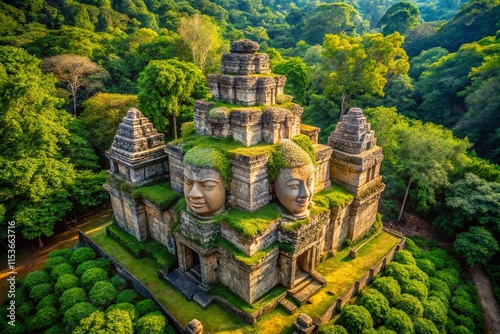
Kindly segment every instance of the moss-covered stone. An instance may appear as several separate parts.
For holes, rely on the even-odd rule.
[[[281,168],[282,169],[300,167],[313,162],[310,155],[305,151],[297,144],[293,141],[288,139],[283,139],[278,143],[273,146],[270,151],[269,161],[268,166],[269,176],[271,181],[276,180],[278,176]]]
[[[212,169],[220,173],[223,183],[227,185],[231,176],[231,163],[227,156],[222,152],[212,148],[206,147],[195,147],[185,153],[184,159],[184,163],[194,167]]]
[[[281,214],[278,208],[275,204],[268,204],[253,212],[242,211],[235,209],[230,209],[227,213],[216,218],[217,219],[245,237],[254,237],[267,229],[270,224],[280,218]]]
[[[160,210],[165,210],[172,206],[181,196],[179,193],[171,189],[169,182],[165,182],[154,185],[140,187],[133,190],[132,195],[137,199],[141,198],[147,200],[157,206]]]

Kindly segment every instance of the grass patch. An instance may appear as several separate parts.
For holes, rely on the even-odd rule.
[[[218,246],[225,249],[230,252],[233,257],[239,261],[249,266],[252,266],[257,264],[270,252],[275,248],[275,244],[273,244],[260,251],[257,252],[251,256],[249,256],[244,252],[225,239],[220,239],[218,242]]]
[[[226,213],[215,218],[225,224],[245,237],[253,237],[261,233],[267,229],[269,225],[282,216],[278,208],[275,204],[268,204],[253,212],[246,212],[235,209],[231,209]]]
[[[208,289],[208,293],[212,295],[217,295],[223,298],[242,311],[250,314],[260,309],[274,300],[287,291],[287,289],[281,285],[278,285],[270,290],[266,293],[258,300],[252,304],[249,304],[240,297],[235,294],[231,292],[229,288],[218,282],[217,282]]]
[[[147,200],[155,205],[162,210],[165,210],[171,207],[182,195],[171,189],[170,182],[165,182],[157,184],[148,186],[144,186],[134,189],[132,193],[133,197],[137,199],[143,199]]]
[[[311,221],[311,220],[308,216],[307,218],[293,221],[291,224],[282,224],[281,227],[282,229],[287,231],[294,232],[298,230],[304,226],[308,225]]]
[[[354,195],[340,185],[332,183],[332,187],[329,189],[321,191],[313,196],[313,201],[319,208],[319,210],[329,211],[333,207],[343,207],[354,199]]]
[[[300,130],[306,131],[308,132],[313,131],[317,131],[318,129],[319,128],[310,125],[304,124],[301,123],[300,126]]]
[[[159,269],[166,270],[170,272],[177,263],[177,259],[176,256],[170,253],[165,245],[161,244],[155,240],[149,240],[143,245],[147,253],[154,261],[157,265]]]

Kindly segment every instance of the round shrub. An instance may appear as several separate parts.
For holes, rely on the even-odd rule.
[[[86,301],[87,297],[85,292],[82,288],[76,287],[67,290],[63,292],[63,293],[59,299],[60,309],[60,311],[64,313],[67,310],[76,304],[82,302]]]
[[[446,283],[450,290],[454,290],[458,285],[460,282],[460,276],[459,272],[455,269],[451,268],[445,268],[447,269],[440,270],[436,273],[436,277]]]
[[[58,265],[60,264],[69,263],[68,259],[64,258],[66,257],[59,256],[55,256],[53,257],[49,257],[45,263],[44,268],[47,272],[51,273],[53,268]]]
[[[118,303],[118,302],[115,304],[113,304],[108,307],[106,311],[106,313],[110,313],[109,312],[115,309],[120,309],[128,312],[131,320],[134,321],[137,317],[136,307],[132,304],[127,302]]]
[[[458,295],[451,298],[451,305],[452,309],[456,311],[457,313],[466,315],[478,320],[482,317],[482,312],[478,305],[475,304],[471,301],[469,296]]]
[[[103,281],[97,281],[91,289],[89,293],[89,299],[92,304],[98,307],[101,306],[107,306],[111,304],[116,298],[117,294],[116,290],[113,285],[109,282]]]
[[[127,311],[117,308],[106,313],[106,332],[108,333],[112,331],[115,333],[130,333],[130,334],[134,333],[133,323]],[[149,332],[152,333],[154,332]]]
[[[140,318],[137,322],[136,329],[138,334],[157,333],[162,333],[166,325],[167,325],[167,321],[163,315],[158,311],[151,313],[147,314]]]
[[[52,293],[53,291],[53,285],[50,283],[43,283],[35,286],[31,288],[30,295],[30,299],[31,299],[35,302],[39,302],[42,298]]]
[[[414,326],[412,321],[410,317],[404,312],[395,308],[391,308],[388,313],[386,318],[385,325],[388,329],[392,330],[399,334],[414,334]]]
[[[72,265],[68,263],[63,263],[54,267],[51,273],[51,277],[55,280],[56,280],[63,275],[68,274],[73,274],[74,270]]]
[[[136,308],[137,316],[140,317],[148,313],[154,312],[154,311],[158,310],[158,306],[157,305],[153,300],[148,298],[140,301],[136,304]]]
[[[451,333],[452,334],[470,334],[474,333],[470,331],[467,327],[460,325],[461,326],[456,326]]]
[[[423,308],[422,304],[419,300],[419,299],[414,296],[409,294],[403,293],[400,298],[396,304],[396,308],[402,310],[412,318],[419,318],[423,316],[424,309]]]
[[[106,271],[100,268],[90,268],[83,274],[80,280],[81,283],[84,288],[89,289],[97,282],[100,281],[104,281],[108,279],[108,275]]]
[[[343,326],[339,325],[330,324],[326,324],[326,325],[320,327],[318,334],[349,334],[345,328]]]
[[[37,270],[39,271],[34,271],[28,274],[25,279],[24,281],[24,285],[25,285],[30,289],[35,286],[39,284],[50,282],[51,280],[49,273],[43,270]]]
[[[63,320],[63,324],[67,326],[71,327],[79,323],[79,321],[87,317],[95,311],[97,310],[93,305],[87,302],[79,302],[71,307],[64,313]]]
[[[79,283],[79,280],[75,275],[71,274],[64,274],[59,277],[55,285],[55,292],[58,294],[62,294],[64,291],[74,287],[78,287]]]
[[[119,293],[116,298],[116,303],[128,303],[135,304],[140,300],[140,296],[132,289],[128,289]]]
[[[380,326],[382,327],[377,328],[377,334],[399,334],[394,331],[389,329],[384,326]]]
[[[46,307],[39,310],[38,310],[35,316],[35,318],[39,320],[44,325],[41,327],[46,329],[52,327],[56,323],[58,316],[58,312],[56,308],[52,307]]]
[[[434,248],[424,257],[430,260],[434,263],[437,270],[439,270],[445,267],[446,263],[449,258],[449,256],[446,251],[440,248]]]
[[[451,297],[451,292],[447,284],[438,278],[432,277],[429,280],[429,296],[434,295],[438,297],[443,303],[448,303],[448,301]]]
[[[111,264],[109,260],[103,258],[99,258],[99,259],[88,261],[86,261],[80,264],[75,271],[75,275],[79,277],[81,277],[84,272],[91,268],[100,268],[106,271],[109,271]]]
[[[113,285],[116,288],[117,292],[121,292],[126,289],[127,284],[126,280],[120,276],[121,275],[116,274],[109,280]]]
[[[39,310],[46,307],[52,307],[56,308],[58,300],[58,296],[57,296],[54,294],[49,294],[41,299],[38,303],[36,307],[37,310]]]
[[[436,273],[436,268],[433,262],[428,259],[417,259],[416,261],[416,265],[424,272],[429,276],[433,277]]]
[[[401,289],[397,281],[392,277],[378,277],[373,283],[372,287],[379,291],[384,295],[391,305],[395,304],[399,298],[401,291]]]
[[[57,249],[52,251],[48,254],[48,257],[49,259],[55,257],[64,257],[68,262],[73,254],[73,250],[71,249]]]
[[[390,307],[388,300],[376,289],[369,289],[362,297],[360,301],[360,305],[366,308],[370,313],[372,317],[375,324],[379,324],[382,323]]]
[[[428,301],[423,303],[424,311],[424,317],[432,321],[435,325],[438,330],[443,329],[446,324],[447,320],[447,307],[440,302],[432,300],[428,300]]]
[[[469,329],[470,331],[478,333],[480,332],[484,332],[484,329],[482,330],[475,325],[477,325],[481,326],[482,322],[483,323],[482,319],[477,319],[479,320],[475,321],[470,317],[466,315],[456,313],[456,312],[452,310],[448,310],[448,315],[447,313],[448,318],[452,320],[453,321],[455,325],[460,326],[460,325],[465,327]]]
[[[427,319],[423,318],[416,318],[418,319],[414,319],[414,325],[415,333],[418,334],[439,334],[439,332],[433,322]]]
[[[16,287],[16,294],[15,298],[16,300],[16,304],[21,304],[29,300],[28,288],[26,284],[23,283],[23,284],[18,287]]]
[[[405,250],[409,251],[414,257],[415,258],[420,258],[422,257],[424,253],[415,243],[412,239],[408,238],[407,238],[405,242]]]
[[[72,333],[76,334],[102,333],[104,328],[106,324],[106,318],[104,312],[98,310],[89,315],[89,316],[82,319]]]
[[[54,326],[45,331],[44,334],[59,334],[64,333],[64,332],[63,328],[59,325],[55,325],[57,326]]]
[[[416,263],[415,259],[411,253],[409,251],[405,250],[401,250],[397,252],[396,252],[395,256],[394,261],[405,265],[415,265]]]
[[[428,290],[426,286],[422,282],[412,279],[405,283],[406,284],[401,285],[401,291],[402,293],[406,293],[412,295],[416,297],[421,301],[425,301],[427,298],[428,294]]]
[[[2,330],[2,333],[5,334],[24,334],[26,333],[26,329],[23,323],[22,323],[18,321],[14,326],[7,325],[6,321],[5,324],[0,324],[0,330]]]
[[[363,332],[363,330],[369,329],[373,327],[373,320],[370,314],[367,309],[362,306],[356,305],[348,305],[344,307],[341,313],[340,323],[345,327],[348,332],[354,334]]]
[[[406,265],[406,268],[410,276],[410,279],[419,281],[423,283],[426,287],[429,287],[429,276],[417,266],[415,265]]]
[[[26,319],[32,315],[35,308],[34,305],[34,303],[30,301],[26,301],[16,307],[16,316],[20,318],[21,320],[25,320]]]
[[[39,321],[41,320],[37,317],[35,316],[31,316],[25,320],[25,324],[27,332],[30,333],[39,333],[43,332],[44,326],[43,321]]]
[[[91,248],[87,247],[80,247],[74,251],[70,259],[71,265],[72,263],[75,267],[78,265],[86,261],[94,260],[96,258],[96,254]]]
[[[400,285],[402,285],[410,279],[410,274],[408,270],[407,271],[407,266],[397,262],[392,262],[387,265],[387,266],[383,273],[384,277],[385,276],[393,277]]]

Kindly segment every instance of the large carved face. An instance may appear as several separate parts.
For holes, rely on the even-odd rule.
[[[287,209],[295,218],[302,219],[306,218],[309,214],[308,207],[314,193],[314,176],[315,170],[313,164],[311,163],[295,168],[281,169],[278,177],[275,182],[275,189],[276,195],[281,205]]]
[[[184,170],[184,191],[187,207],[188,210],[201,217],[207,218],[223,212],[225,209],[225,191],[221,177],[219,173],[213,169],[199,168],[187,165]]]

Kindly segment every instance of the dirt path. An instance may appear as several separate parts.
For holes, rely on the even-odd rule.
[[[67,231],[56,235],[45,242],[45,247],[38,250],[36,240],[32,243],[16,249],[16,267],[14,271],[17,272],[16,279],[22,279],[30,272],[37,270],[42,269],[48,255],[52,250],[60,248],[72,248],[78,244],[78,228],[87,232],[111,221],[112,217],[112,209],[110,204],[106,204],[94,212],[79,219],[79,225],[71,231]],[[2,299],[7,293],[8,283],[6,279],[10,270],[7,269],[7,261],[1,261],[0,270],[0,298]],[[7,258],[4,251],[1,255],[3,259]]]
[[[478,292],[480,300],[483,310],[484,314],[484,318],[486,326],[486,333],[491,334],[500,334],[500,309],[498,304],[494,297],[491,285],[489,279],[484,272],[481,266],[477,265],[475,267],[468,270],[470,276]]]

